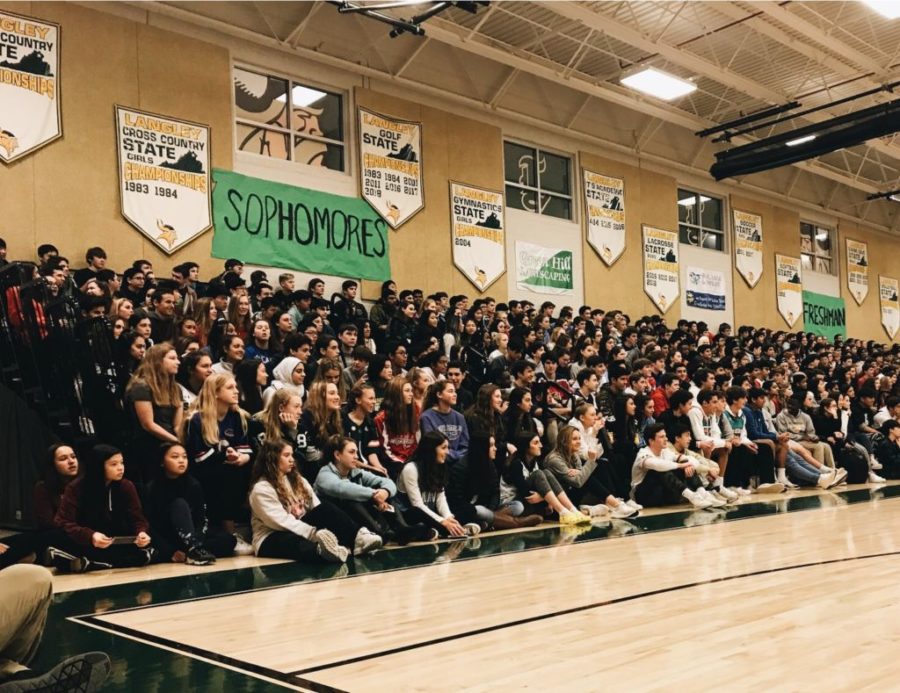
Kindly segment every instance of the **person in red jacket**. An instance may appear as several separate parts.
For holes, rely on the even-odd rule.
[[[132,482],[124,478],[124,461],[122,453],[115,447],[101,444],[94,447],[83,476],[68,485],[55,518],[55,525],[64,530],[69,539],[77,544],[77,556],[53,546],[50,551],[54,566],[61,572],[84,572],[88,570],[118,567],[136,567],[149,564],[155,557],[155,550],[150,546],[149,525],[143,513],[136,489]]]

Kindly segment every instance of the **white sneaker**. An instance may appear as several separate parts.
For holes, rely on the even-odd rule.
[[[786,475],[785,478],[780,481],[786,489],[790,490],[791,489],[796,489],[800,487],[796,484],[794,484]]]
[[[702,487],[696,492],[711,503],[710,508],[719,508],[728,505],[726,501],[717,497],[705,489]]]
[[[712,507],[712,501],[706,498],[697,492],[686,489],[682,494],[690,503],[695,509],[704,509]]]
[[[870,455],[870,465],[871,469],[878,470],[883,469],[883,465],[880,463],[874,455]]]
[[[715,489],[715,492],[730,502],[736,502],[740,497],[740,495],[731,489],[723,486]]]
[[[629,506],[633,509],[639,511],[643,510],[644,508],[643,506],[630,499],[617,498],[620,503],[624,503]]]
[[[829,487],[830,488],[845,483],[848,472],[843,468],[839,468],[834,470],[834,479]]]
[[[875,471],[869,470],[868,481],[870,483],[882,483],[886,482],[886,479],[876,474]]]
[[[612,518],[619,519],[626,519],[636,517],[640,511],[636,510],[625,502],[620,502],[619,505],[614,508],[608,508],[609,512]]]
[[[723,505],[729,505],[734,502],[723,494],[721,489],[714,489],[713,491],[709,492],[710,496],[716,499],[723,501]]]
[[[765,483],[761,484],[757,487],[756,492],[762,494],[778,494],[783,492],[785,488],[783,484],[777,482],[773,483]]]
[[[610,508],[604,504],[598,504],[594,505],[580,505],[579,510],[584,514],[593,518],[598,517],[607,517],[610,513]]]
[[[833,483],[835,476],[835,472],[833,469],[829,469],[828,471],[821,473],[817,485],[819,488],[826,489],[830,487]]]
[[[234,534],[236,541],[234,551],[235,555],[242,556],[249,555],[253,555],[254,551],[252,545],[247,542],[238,534]]]
[[[473,536],[478,535],[481,531],[481,525],[477,523],[466,523],[464,526],[467,536]]]
[[[337,537],[329,530],[325,529],[318,529],[315,534],[316,552],[318,556],[327,561],[338,563],[344,563],[347,559],[349,555],[349,550],[345,547],[339,544]]]
[[[740,487],[734,487],[730,489],[740,497],[749,497],[751,494],[751,490]]]
[[[376,550],[383,546],[383,541],[381,536],[373,533],[366,528],[361,528],[358,532],[355,538],[353,554],[356,556],[361,556]]]

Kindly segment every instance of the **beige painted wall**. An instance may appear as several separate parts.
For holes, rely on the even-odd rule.
[[[845,300],[847,316],[847,332],[849,336],[865,339],[872,339],[882,342],[888,341],[888,336],[881,323],[878,276],[880,274],[900,280],[900,262],[898,262],[898,251],[900,244],[881,233],[873,231],[857,223],[842,221],[838,227],[841,258],[841,295]],[[846,279],[846,238],[868,243],[869,273],[869,292],[862,304],[858,306],[849,290]]]

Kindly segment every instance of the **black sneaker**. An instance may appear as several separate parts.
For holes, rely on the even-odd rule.
[[[201,566],[213,564],[216,562],[215,556],[201,546],[197,546],[187,551],[185,563],[191,565],[197,565]]]
[[[47,693],[58,693],[71,692],[86,693],[97,690],[109,675],[111,665],[109,657],[101,652],[90,652],[66,659],[45,674],[39,674],[29,671],[20,672],[12,678],[0,683],[0,693],[16,693],[28,691],[43,691]]]
[[[432,530],[422,523],[417,523],[409,526],[398,528],[396,533],[398,545],[403,546],[412,541],[422,542],[432,540]]]

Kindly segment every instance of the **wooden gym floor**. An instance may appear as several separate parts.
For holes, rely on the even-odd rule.
[[[47,665],[67,654],[94,648],[109,652],[114,662],[109,691],[251,691],[289,689],[321,691],[447,691],[507,688],[582,691],[621,688],[628,691],[716,688],[728,690],[849,690],[893,688],[891,651],[899,642],[895,571],[900,565],[900,485],[853,487],[836,493],[803,491],[776,497],[756,497],[724,513],[680,508],[650,512],[631,522],[601,523],[578,532],[550,525],[524,531],[492,534],[470,540],[385,550],[347,566],[310,566],[248,557],[219,562],[214,568],[167,566],[56,578],[56,595],[38,665]]]

